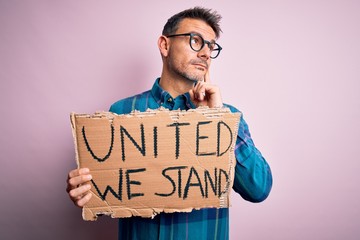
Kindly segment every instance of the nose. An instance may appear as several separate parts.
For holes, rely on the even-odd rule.
[[[208,60],[210,57],[211,53],[210,46],[209,47],[210,43],[211,42],[205,42],[203,47],[198,53],[199,57],[203,59]]]

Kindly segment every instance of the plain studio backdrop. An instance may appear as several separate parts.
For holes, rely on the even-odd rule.
[[[211,81],[221,87],[223,99],[243,111],[256,145],[260,149],[272,168],[274,183],[271,194],[265,202],[258,204],[249,203],[233,192],[230,222],[230,239],[302,239],[360,239],[360,149],[359,145],[360,129],[360,2],[354,0],[306,1],[148,1],[20,1],[0,0],[0,65],[1,139],[0,196],[0,239],[117,239],[117,220],[101,216],[97,222],[84,222],[81,217],[81,211],[72,204],[65,191],[67,172],[76,167],[69,116],[70,112],[89,113],[106,109],[117,100],[149,89],[161,72],[161,58],[156,45],[166,19],[185,8],[200,6],[216,9],[223,17],[222,24],[223,33],[219,41],[223,49],[220,57],[212,62]]]

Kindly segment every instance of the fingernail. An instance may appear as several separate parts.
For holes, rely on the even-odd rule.
[[[89,181],[90,180],[92,179],[92,175],[88,174],[90,175],[85,175],[85,179]]]

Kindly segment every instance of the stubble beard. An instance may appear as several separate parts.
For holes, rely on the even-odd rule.
[[[190,69],[188,69],[191,64],[191,62],[186,65],[178,66],[175,63],[171,62],[170,63],[170,67],[175,74],[185,79],[194,83],[198,82],[199,81],[204,81],[205,71],[204,74],[200,74],[192,73]]]

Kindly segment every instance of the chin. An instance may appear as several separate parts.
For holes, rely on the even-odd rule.
[[[204,76],[198,77],[200,76],[195,76],[197,77],[187,77],[188,80],[194,82],[196,82],[204,80]]]
[[[180,75],[187,80],[191,81],[192,82],[196,82],[204,80],[205,74],[206,73],[202,74],[197,74],[194,72],[190,73],[184,72],[179,72]]]

